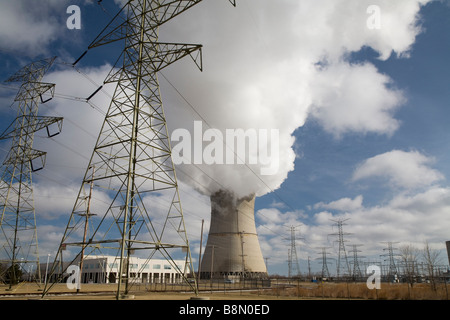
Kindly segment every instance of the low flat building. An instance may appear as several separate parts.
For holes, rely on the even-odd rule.
[[[135,257],[131,257],[129,260],[128,277],[130,282],[137,283],[178,283],[182,282],[182,273],[185,272],[185,260],[175,260],[175,266],[165,259],[144,259]],[[118,283],[119,275],[120,261],[119,257],[98,255],[96,256],[88,256],[83,259],[83,266],[81,276],[81,283]],[[40,263],[42,277],[44,278],[46,274],[46,269],[48,273],[52,268],[52,264]],[[55,281],[59,273],[52,275],[48,274],[50,281]],[[126,265],[124,269],[123,277],[126,277]],[[79,266],[79,261],[72,264]],[[68,267],[67,263],[64,263],[65,269]],[[62,268],[56,268],[57,272]]]

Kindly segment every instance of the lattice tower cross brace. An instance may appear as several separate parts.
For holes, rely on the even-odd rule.
[[[54,97],[55,84],[42,82],[42,79],[55,60],[55,57],[34,62],[24,67],[6,81],[22,83],[15,99],[18,106],[18,113],[16,119],[0,136],[0,140],[12,138],[12,145],[3,164],[3,172],[0,184],[0,209],[1,217],[0,221],[1,235],[0,240],[2,244],[0,255],[0,260],[7,260],[11,264],[10,289],[16,278],[16,265],[23,267],[30,263],[36,263],[37,278],[40,279],[39,254],[32,181],[32,173],[43,168],[45,164],[46,152],[33,149],[34,133],[42,129],[47,129],[48,138],[60,134],[63,118],[59,117],[38,116],[38,108],[40,103],[46,103]],[[56,124],[57,130],[52,133],[49,127]]]

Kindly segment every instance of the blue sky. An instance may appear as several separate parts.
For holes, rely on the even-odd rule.
[[[447,180],[450,172],[449,105],[450,7],[448,1],[406,0],[400,1],[371,1],[329,0],[297,2],[285,0],[276,3],[266,0],[241,1],[235,9],[224,0],[203,2],[161,29],[162,41],[204,44],[204,71],[200,74],[188,58],[164,71],[160,81],[170,129],[191,128],[198,116],[187,104],[186,100],[214,128],[272,128],[280,130],[281,164],[279,175],[263,178],[274,192],[256,188],[258,180],[246,167],[233,168],[229,175],[226,167],[208,168],[215,178],[239,192],[257,192],[256,219],[263,255],[269,258],[269,272],[286,274],[289,226],[299,226],[298,254],[303,272],[309,256],[314,270],[321,270],[318,261],[320,247],[327,246],[332,257],[338,248],[329,234],[336,232],[330,219],[347,218],[348,244],[361,244],[362,255],[380,260],[385,241],[399,242],[399,246],[411,243],[420,248],[425,240],[441,251],[449,237],[450,188]],[[102,120],[101,110],[106,110],[109,103],[107,94],[101,92],[93,101],[97,109],[61,96],[87,97],[101,84],[120,53],[120,44],[92,50],[77,66],[84,74],[76,73],[61,62],[74,62],[117,10],[119,1],[103,1],[105,11],[93,1],[45,1],[39,8],[26,1],[0,0],[0,77],[4,80],[25,64],[37,59],[54,55],[59,57],[47,80],[56,82],[59,97],[39,110],[44,114],[65,116],[63,134],[50,140],[37,138],[37,149],[48,151],[48,166],[35,177],[40,250],[43,256],[54,251],[74,201]],[[180,190],[192,245],[198,250],[201,218],[209,223],[209,198],[194,190],[195,186],[180,173]],[[15,116],[15,110],[9,108],[16,92],[1,85],[0,90],[1,126],[6,128]],[[82,30],[67,30],[67,7],[72,4],[80,5],[82,21]],[[380,6],[382,24],[379,30],[368,30],[365,21],[370,18],[365,9],[372,4]],[[181,166],[181,170],[197,173],[193,167]],[[2,155],[8,148],[8,143],[1,143]],[[242,176],[250,182],[242,188]],[[443,264],[447,263],[446,256],[441,254]]]

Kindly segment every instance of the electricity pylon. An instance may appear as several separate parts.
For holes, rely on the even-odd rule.
[[[297,238],[296,237],[296,227],[291,225],[290,230],[291,235],[290,238],[290,250],[288,250],[288,276],[289,278],[294,277],[299,277],[300,275],[300,270],[298,258],[297,254],[296,243]]]
[[[347,275],[349,276],[351,274],[350,269],[349,263],[345,247],[345,244],[344,235],[349,235],[349,233],[345,233],[343,232],[343,228],[344,222],[348,220],[349,219],[339,219],[335,220],[331,219],[329,220],[334,221],[338,228],[338,233],[329,234],[332,235],[338,236],[339,250],[338,249],[337,271],[337,278],[339,279],[342,274],[341,271],[342,271],[342,267],[346,269],[343,271],[343,275]],[[342,266],[342,259],[345,264]]]
[[[79,253],[73,259],[71,265],[80,258],[81,250],[86,256],[93,252],[115,255],[119,264],[117,299],[129,293],[131,287],[130,274],[130,256],[138,252],[149,260],[159,255],[166,259],[196,293],[196,286],[187,282],[187,272],[193,272],[192,260],[178,188],[177,178],[171,155],[171,146],[158,81],[158,72],[184,57],[190,56],[201,70],[202,66],[201,45],[158,42],[158,27],[202,1],[198,0],[130,0],[90,45],[89,49],[125,39],[125,47],[117,63],[103,83],[116,83],[116,88],[104,121],[71,215],[56,256],[71,246],[79,247]],[[80,230],[85,228],[86,214],[96,214],[88,221],[92,231],[83,241]],[[186,260],[184,271],[175,263],[174,256],[183,252]],[[57,264],[56,258],[50,274],[56,272]],[[43,295],[47,293],[51,286],[46,284]],[[93,209],[87,213],[88,204]],[[87,192],[93,196],[86,197]]]
[[[353,253],[353,267],[352,276],[355,281],[362,279],[363,275],[359,265],[359,259],[362,257],[358,255],[358,252],[362,252],[356,248],[358,248],[358,246],[363,246],[354,244],[352,246],[353,250],[348,251]]]
[[[319,249],[321,249],[322,261],[322,270],[321,277],[322,275],[322,280],[325,278],[329,279],[330,277],[330,273],[328,267],[327,254],[326,249],[327,251],[327,247],[323,247]]]
[[[398,254],[394,254],[394,250],[396,250],[396,248],[393,248],[393,246],[394,242],[386,242],[388,247],[387,249],[382,249],[384,250],[388,250],[388,254],[384,254],[380,256],[389,256],[389,266],[388,277],[389,281],[393,281],[395,280],[397,275],[398,275],[397,266],[396,268],[395,260],[394,256],[398,256]]]
[[[49,137],[55,136],[61,131],[63,118],[59,117],[38,116],[39,104],[48,102],[54,96],[55,84],[40,82],[56,58],[49,58],[32,63],[24,67],[5,82],[22,83],[14,101],[17,102],[18,108],[17,118],[0,136],[0,140],[12,138],[12,145],[3,163],[3,171],[0,183],[0,211],[1,215],[0,224],[1,231],[0,238],[0,261],[6,262],[9,266],[9,281],[10,287],[18,281],[18,273],[21,268],[28,272],[36,263],[37,278],[40,279],[38,243],[32,181],[32,173],[43,168],[45,164],[46,152],[33,149],[34,133],[45,128]]]

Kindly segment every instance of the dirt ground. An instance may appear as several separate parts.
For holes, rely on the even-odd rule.
[[[42,299],[42,290],[45,286],[32,283],[22,284],[24,285],[14,286],[10,291],[8,285],[0,285],[0,300],[36,300],[40,299],[51,300],[116,300],[116,295],[117,285],[111,284],[83,284],[79,294],[75,289],[70,290],[63,284],[56,284]],[[122,299],[147,300],[188,300],[195,299],[218,300],[266,300],[277,299],[277,296],[268,295],[264,295],[262,290],[257,291],[245,290],[232,290],[215,292],[213,291],[202,291],[196,296],[193,291],[167,292],[160,292],[150,291],[143,287],[135,287],[130,290],[129,296]]]

